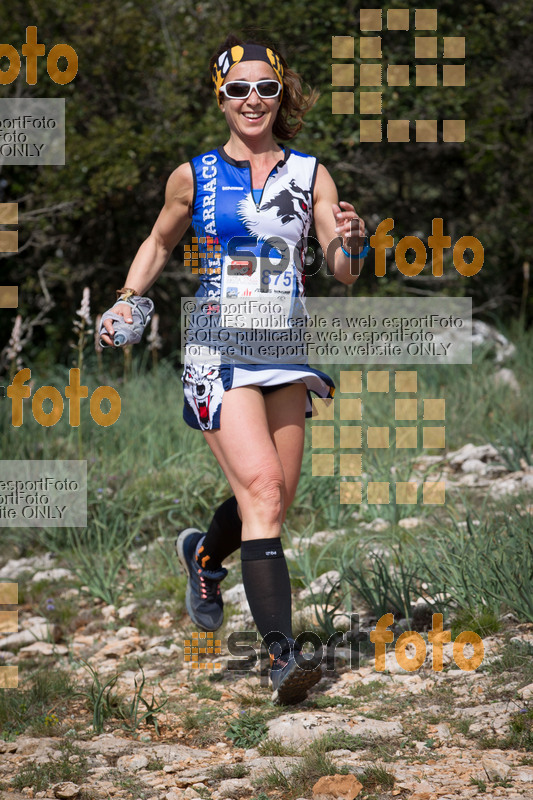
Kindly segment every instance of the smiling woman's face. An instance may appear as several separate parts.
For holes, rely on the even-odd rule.
[[[273,127],[280,104],[279,95],[272,99],[264,99],[259,97],[254,88],[246,100],[228,99],[221,93],[222,109],[230,129],[239,135],[246,137],[254,136],[263,134]],[[223,84],[238,80],[254,81],[265,80],[278,80],[273,68],[264,61],[246,61],[235,65],[229,72]]]

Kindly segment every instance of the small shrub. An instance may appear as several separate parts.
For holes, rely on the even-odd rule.
[[[253,747],[266,737],[268,730],[263,714],[257,713],[241,712],[240,716],[229,724],[226,730],[226,736],[234,741],[235,746],[247,748]]]

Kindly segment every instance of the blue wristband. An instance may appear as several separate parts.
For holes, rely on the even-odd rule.
[[[341,244],[341,249],[344,254],[351,259],[360,259],[366,256],[370,249],[369,241],[367,236],[365,236],[364,241],[364,246],[362,251],[358,254],[352,254],[346,251]]]

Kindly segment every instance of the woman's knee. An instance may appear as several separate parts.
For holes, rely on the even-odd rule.
[[[283,474],[274,470],[264,470],[250,480],[239,502],[240,511],[243,516],[251,513],[255,516],[260,516],[266,521],[271,522],[279,520],[285,508],[285,490]]]

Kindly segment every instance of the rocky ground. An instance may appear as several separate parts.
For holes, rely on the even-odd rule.
[[[469,672],[458,670],[453,661],[453,644],[444,645],[444,670],[433,672],[430,657],[416,673],[403,671],[389,652],[386,671],[377,673],[371,663],[354,668],[340,658],[335,670],[329,671],[303,704],[290,708],[274,707],[258,670],[242,676],[222,669],[205,677],[184,663],[178,645],[165,646],[168,635],[146,639],[129,625],[110,633],[89,637],[81,630],[72,640],[71,655],[87,658],[103,679],[117,673],[134,654],[142,657],[146,681],[156,687],[156,698],[168,698],[167,707],[157,714],[158,733],[151,724],[141,724],[135,736],[121,729],[119,720],[109,718],[103,733],[95,736],[90,712],[83,698],[61,699],[46,713],[57,718],[50,735],[20,735],[0,742],[2,797],[164,798],[170,800],[186,798],[333,797],[409,798],[413,800],[455,800],[459,798],[533,798],[533,774],[531,702],[533,683],[522,685],[531,675],[533,626],[513,624],[508,618],[505,633],[484,638],[485,656],[483,668]],[[23,671],[23,659],[39,652],[51,669],[69,666],[64,648],[47,642],[23,647],[16,659]],[[125,669],[114,688],[129,699],[133,697],[139,670]],[[328,787],[319,784],[327,734],[331,737],[326,752],[336,777]],[[53,762],[70,764],[69,781],[54,780],[54,772],[42,773]],[[72,676],[81,685],[87,682],[87,672],[71,663]],[[244,740],[266,733],[255,747]],[[16,792],[9,782],[18,775]],[[509,668],[500,666],[502,653]],[[293,791],[306,786],[305,794]]]
[[[116,608],[89,597],[68,582],[75,576],[47,555],[8,561],[0,570],[0,581],[20,581],[61,587],[53,597],[74,607],[67,633],[28,603],[19,605],[19,631],[0,638],[0,664],[19,668],[19,688],[0,690],[0,797],[5,798],[130,798],[134,800],[181,800],[185,798],[280,798],[318,800],[363,798],[425,800],[457,800],[470,797],[533,799],[533,627],[506,614],[497,633],[483,637],[483,661],[475,671],[459,670],[452,642],[443,646],[443,670],[433,670],[431,645],[427,646],[425,662],[415,672],[400,668],[394,655],[394,644],[387,646],[386,670],[376,671],[372,646],[362,645],[360,660],[342,648],[306,701],[291,708],[275,706],[259,662],[243,671],[228,670],[227,638],[221,640],[221,653],[199,653],[197,661],[186,661],[187,641],[193,642],[190,621],[156,601],[153,608],[154,632],[138,624],[139,608],[134,600]],[[442,461],[442,473],[448,483],[474,485],[507,494],[531,487],[531,467],[510,475],[498,462],[489,445],[479,449],[469,445]],[[253,630],[241,583],[223,593],[228,610],[234,612],[223,632]],[[310,543],[326,542],[331,532],[318,532]],[[308,603],[309,589],[299,592],[297,606]],[[419,524],[415,518],[401,521],[405,528]],[[386,520],[365,523],[378,530]],[[312,587],[318,591],[331,574]],[[472,655],[466,644],[464,656]]]

